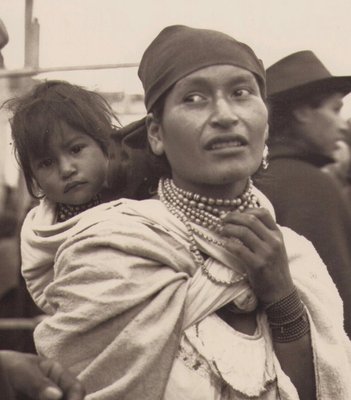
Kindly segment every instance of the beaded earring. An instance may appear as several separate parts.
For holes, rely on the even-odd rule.
[[[261,164],[263,169],[266,170],[268,167],[269,166],[268,157],[269,152],[268,147],[266,144],[264,147],[263,153],[262,162]]]

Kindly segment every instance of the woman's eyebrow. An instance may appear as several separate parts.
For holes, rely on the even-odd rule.
[[[253,84],[257,83],[255,78],[252,74],[248,72],[249,73],[243,73],[239,75],[237,75],[228,79],[228,83],[236,84],[240,84],[245,83]]]

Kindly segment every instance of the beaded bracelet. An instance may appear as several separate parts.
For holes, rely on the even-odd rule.
[[[295,287],[294,290],[289,295],[274,303],[264,306],[265,310],[272,334],[273,341],[283,343],[291,342],[299,339],[309,332],[310,330],[309,322],[304,304],[303,304],[300,299],[297,291]]]

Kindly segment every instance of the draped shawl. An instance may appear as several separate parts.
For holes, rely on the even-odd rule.
[[[57,252],[54,268],[55,280],[46,288],[46,297],[55,313],[37,327],[34,334],[38,352],[61,362],[79,376],[86,388],[89,400],[136,399],[154,400],[162,399],[184,331],[198,321],[205,321],[222,305],[236,298],[239,290],[214,284],[201,274],[190,255],[186,229],[182,223],[170,213],[160,201],[151,199],[143,201],[123,200],[114,203],[106,209],[90,213],[77,223],[74,234],[61,244]],[[281,228],[286,246],[292,277],[302,299],[307,308],[310,322],[318,400],[335,398],[347,400],[351,398],[351,345],[343,329],[343,316],[342,303],[335,286],[328,274],[326,268],[310,242],[287,228]],[[207,261],[211,273],[229,277],[242,272],[233,258],[230,270],[226,265],[230,260],[230,254],[197,238],[200,249],[209,255]],[[273,354],[275,371],[281,397],[287,400],[298,399],[295,389],[280,367],[279,362]],[[250,294],[250,287],[243,287],[243,291]],[[258,192],[262,204],[267,200]],[[266,319],[262,316],[263,323],[269,332]],[[271,340],[269,335],[264,337],[267,343]],[[213,332],[214,337],[220,332]]]

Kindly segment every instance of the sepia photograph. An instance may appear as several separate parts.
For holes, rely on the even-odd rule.
[[[0,0],[0,400],[351,400],[351,1],[340,0]]]

